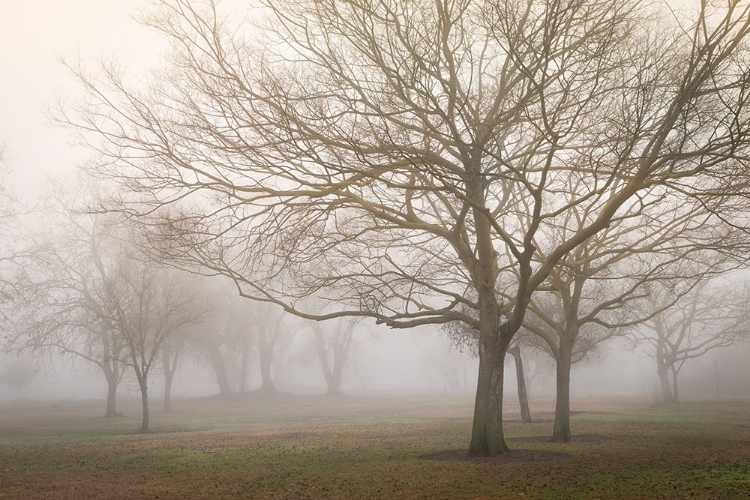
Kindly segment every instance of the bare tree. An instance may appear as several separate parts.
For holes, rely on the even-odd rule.
[[[124,347],[123,360],[134,372],[140,390],[142,403],[142,420],[140,432],[145,433],[150,432],[148,391],[149,375],[157,362],[166,342],[183,329],[201,321],[206,312],[196,299],[191,281],[183,274],[159,268],[155,263],[125,255],[118,261],[118,267],[107,282],[108,294],[112,301],[113,321]]]
[[[738,285],[730,280],[720,283],[718,278],[713,280],[703,280],[688,293],[675,299],[672,291],[663,288],[659,293],[654,292],[654,305],[658,311],[653,317],[634,333],[638,341],[645,343],[651,347],[649,354],[656,362],[661,389],[661,399],[665,402],[679,402],[678,376],[686,361],[700,357],[715,349],[730,346],[739,340],[747,338],[750,317],[747,306],[750,295],[746,285],[741,293],[738,293]]]
[[[113,220],[103,215],[82,213],[79,209],[88,195],[72,191],[67,198],[55,192],[49,193],[50,205],[43,213],[49,222],[28,236],[25,251],[15,256],[14,261],[24,271],[16,286],[13,301],[14,312],[8,337],[8,348],[16,352],[50,352],[88,361],[99,367],[107,380],[107,398],[105,418],[118,416],[116,404],[118,387],[124,372],[121,362],[123,345],[113,325],[111,303],[107,295],[107,269],[111,264],[108,253],[119,245],[114,233]]]
[[[502,427],[503,360],[515,334],[521,328],[532,294],[543,287],[559,262],[618,218],[623,209],[668,190],[690,197],[727,197],[741,191],[750,133],[746,39],[750,33],[750,5],[733,0],[720,7],[704,2],[690,24],[680,25],[663,15],[659,25],[647,15],[658,6],[647,2],[618,0],[561,2],[460,0],[455,2],[324,0],[316,2],[276,1],[266,3],[269,24],[252,35],[218,17],[213,1],[204,10],[185,0],[172,0],[146,21],[174,41],[173,65],[146,90],[130,89],[113,66],[105,67],[105,84],[78,73],[91,98],[78,115],[60,118],[95,136],[101,158],[91,170],[118,180],[136,197],[126,209],[161,223],[151,242],[169,258],[231,277],[244,297],[280,304],[287,312],[318,320],[365,314],[396,329],[461,320],[479,331],[479,373],[470,451],[474,455],[507,453]],[[568,222],[569,237],[541,253],[534,243],[536,236],[562,219]],[[299,298],[317,294],[347,307],[324,315],[296,307]],[[517,278],[508,286],[499,286],[500,268],[514,267]],[[510,306],[495,293],[498,288],[514,290]],[[578,219],[564,215],[583,206],[588,217]],[[580,179],[580,188],[570,192],[569,180]],[[476,316],[461,313],[461,305],[478,312]]]
[[[283,324],[286,314],[283,309],[272,305],[259,303],[253,305],[249,311],[252,319],[252,323],[251,327],[257,332],[257,345],[258,349],[261,384],[260,390],[263,392],[272,393],[276,391],[272,375],[272,368],[274,361],[275,350],[277,343],[284,334]]]
[[[165,381],[164,389],[163,406],[162,411],[167,412],[172,412],[171,397],[171,392],[174,375],[181,360],[185,347],[185,339],[179,338],[172,338],[163,345],[161,352],[161,360]]]
[[[357,323],[340,318],[331,329],[328,324],[315,322],[311,323],[315,338],[315,349],[321,365],[327,386],[327,395],[337,396],[342,394],[341,389],[342,376],[347,363],[348,362]],[[325,326],[329,326],[329,332],[324,331]]]
[[[226,351],[232,349],[231,338],[226,334],[224,322],[220,321],[213,324],[206,325],[206,331],[197,333],[191,338],[191,342],[200,358],[207,360],[214,374],[215,380],[219,388],[219,395],[226,396],[232,392],[230,381],[230,373]]]
[[[6,385],[15,389],[18,397],[21,398],[22,392],[36,377],[38,373],[38,368],[33,363],[28,360],[19,358],[11,361],[5,366],[4,372],[0,373],[0,384]]]
[[[518,343],[514,343],[508,350],[508,353],[513,357],[516,372],[517,386],[521,416],[522,421],[527,423],[532,422],[525,376],[524,371],[523,360],[521,354],[521,348]]]
[[[606,229],[579,246],[558,263],[548,277],[549,291],[540,291],[531,298],[524,324],[525,328],[537,335],[557,364],[557,393],[553,441],[570,442],[570,373],[572,364],[582,361],[609,340],[626,334],[627,328],[650,319],[659,311],[655,309],[642,310],[638,305],[651,300],[650,288],[653,283],[682,283],[684,292],[700,278],[731,267],[731,261],[715,250],[720,249],[723,254],[742,251],[746,247],[741,238],[732,237],[732,230],[699,203],[666,203],[663,198],[657,202],[645,200],[626,211]],[[548,240],[567,239],[566,223],[556,230],[557,236],[547,235]],[[539,248],[543,250],[546,245],[539,243]]]

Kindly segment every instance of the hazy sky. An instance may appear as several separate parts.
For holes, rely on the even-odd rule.
[[[74,100],[78,89],[76,82],[60,62],[61,58],[72,63],[80,59],[93,70],[96,60],[115,56],[133,71],[154,65],[166,47],[165,40],[154,31],[138,24],[132,17],[154,6],[155,0],[0,0],[0,144],[4,145],[9,158],[10,174],[6,174],[11,187],[22,195],[31,194],[33,185],[41,181],[46,174],[73,170],[86,157],[86,151],[71,145],[74,138],[70,132],[52,125],[45,115],[45,110],[59,99]],[[224,1],[224,9],[231,5],[245,13],[252,1]],[[669,0],[673,6],[691,5],[690,0]]]
[[[92,66],[97,59],[116,55],[134,69],[153,62],[155,55],[165,46],[156,33],[138,24],[130,17],[152,4],[150,0],[0,0],[0,143],[5,145],[11,171],[9,181],[16,190],[28,193],[32,184],[39,181],[48,173],[72,170],[85,155],[84,150],[70,146],[72,137],[69,131],[53,126],[45,116],[46,107],[54,104],[58,98],[74,98],[77,90],[76,83],[59,59],[74,62],[80,58]]]

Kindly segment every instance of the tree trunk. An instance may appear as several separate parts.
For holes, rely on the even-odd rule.
[[[140,430],[141,433],[150,433],[149,424],[149,418],[148,395],[147,378],[143,377],[139,382],[142,399],[142,424]]]
[[[269,342],[266,331],[262,331],[259,337],[259,353],[260,363],[261,385],[261,390],[265,392],[275,392],[275,387],[271,373],[271,369],[273,358],[273,345]]]
[[[218,346],[211,344],[208,349],[209,356],[211,361],[219,388],[219,393],[222,395],[226,395],[231,392],[228,379],[226,368],[223,357]]]
[[[247,390],[249,358],[248,351],[246,347],[243,352],[241,363],[240,374],[240,382],[239,386],[241,392],[245,392]]]
[[[113,418],[118,416],[117,411],[116,405],[117,399],[117,388],[119,382],[114,374],[107,374],[108,389],[105,418]]]
[[[324,334],[319,324],[313,322],[312,327],[315,337],[315,342],[316,350],[327,387],[326,395],[342,395],[340,387],[342,376],[342,372],[337,365],[337,357],[334,351],[333,368],[331,368],[328,353],[328,349],[325,342]]]
[[[171,401],[171,390],[173,379],[173,373],[166,371],[165,374],[165,383],[164,392],[163,411],[166,412],[172,412]]]
[[[476,204],[472,210],[475,225],[477,265],[472,274],[472,279],[477,292],[479,309],[479,370],[471,439],[469,450],[469,456],[481,456],[505,454],[510,451],[504,440],[502,421],[503,384],[504,376],[504,359],[515,331],[511,331],[508,323],[501,324],[500,310],[495,291],[495,285],[498,273],[497,266],[497,254],[493,246],[491,226],[487,214],[479,208],[484,206],[485,196],[485,189],[483,177],[479,175],[481,168],[476,160],[467,167],[472,176],[469,188],[472,200]],[[523,268],[522,274],[529,270]]]
[[[720,399],[720,367],[718,354],[717,354],[714,360],[715,383],[716,387],[716,399]]]
[[[520,410],[522,421],[528,423],[532,422],[529,405],[525,380],[524,369],[520,349],[520,347],[516,346],[508,350],[508,353],[512,355],[514,359],[516,372],[517,384]]]
[[[103,350],[108,359],[105,359],[99,366],[103,371],[108,384],[106,409],[104,418],[113,418],[118,416],[116,407],[117,397],[117,390],[121,377],[121,372],[117,357],[119,350],[112,352],[110,339],[108,335],[104,334],[101,336],[103,344]]]
[[[671,387],[669,379],[669,372],[668,368],[664,363],[657,360],[658,366],[658,372],[661,388],[662,402],[669,403],[674,401],[674,394]]]
[[[327,381],[327,395],[335,396],[339,396],[343,395],[341,388],[341,381],[342,377],[340,373],[333,375],[330,380]]]
[[[568,348],[561,346],[559,358],[556,363],[556,401],[555,418],[552,441],[555,442],[571,442],[570,417],[570,376],[572,351]]]
[[[485,342],[485,348],[480,347],[479,360],[479,370],[471,440],[469,451],[469,456],[492,456],[505,454],[510,451],[505,442],[502,424],[502,405],[504,369],[504,360],[507,349],[502,349],[497,345],[498,339],[493,342]]]
[[[672,382],[673,398],[673,402],[679,402],[679,398],[678,377],[678,372],[673,367],[672,372]]]

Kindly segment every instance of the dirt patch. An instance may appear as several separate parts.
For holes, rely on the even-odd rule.
[[[507,464],[559,460],[564,459],[570,456],[564,453],[539,450],[527,450],[520,449],[514,450],[507,454],[490,457],[473,457],[469,456],[466,450],[448,450],[432,454],[420,456],[420,458],[426,460],[455,461],[469,461],[483,463],[492,463]]]
[[[599,434],[581,434],[581,435],[572,435],[572,442],[590,443],[609,441],[609,437]],[[509,441],[520,442],[552,442],[551,437],[547,436],[525,436],[521,437],[515,437],[509,438]]]
[[[503,420],[505,424],[530,424],[549,423],[553,423],[555,419],[548,418],[544,418],[534,419],[530,422],[526,422],[521,419],[510,419],[504,418]]]

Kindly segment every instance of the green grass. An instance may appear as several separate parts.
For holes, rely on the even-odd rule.
[[[0,498],[385,498],[750,498],[750,403],[692,403],[664,408],[637,402],[621,403],[590,401],[577,402],[572,424],[574,434],[600,434],[606,441],[562,443],[508,441],[513,448],[564,454],[550,461],[504,463],[432,460],[423,456],[447,450],[465,449],[470,436],[471,399],[443,401],[438,397],[349,398],[336,402],[321,398],[283,396],[280,400],[250,398],[240,401],[177,401],[175,414],[153,413],[154,434],[136,435],[138,406],[124,408],[128,417],[109,421],[91,416],[99,413],[94,403],[45,415],[28,409],[0,413]],[[508,437],[550,435],[550,401],[532,407],[537,423],[505,425]]]

